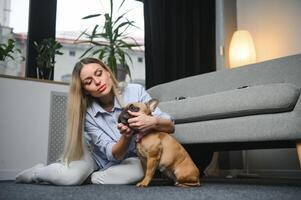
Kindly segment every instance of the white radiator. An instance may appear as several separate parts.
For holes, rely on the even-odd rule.
[[[66,132],[66,116],[67,102],[68,94],[64,92],[51,92],[50,111],[49,135],[48,142],[48,146],[47,163],[49,164],[55,162],[61,155],[63,151]]]

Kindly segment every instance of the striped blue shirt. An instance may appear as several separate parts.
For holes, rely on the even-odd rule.
[[[105,111],[97,102],[93,102],[87,109],[85,120],[85,138],[91,150],[93,158],[100,169],[106,169],[112,165],[120,163],[120,161],[116,160],[112,154],[112,148],[114,144],[118,141],[121,135],[117,127],[118,122],[117,122],[119,114],[122,112],[122,108],[115,97],[114,102],[114,106],[111,112]],[[127,104],[133,102],[148,102],[151,98],[150,96],[142,86],[137,84],[128,84],[124,89],[123,94],[122,94],[124,103]],[[135,146],[135,139],[133,138],[132,140],[125,158],[137,156]],[[163,112],[162,113],[158,107],[152,114],[157,117],[171,119],[169,115]]]

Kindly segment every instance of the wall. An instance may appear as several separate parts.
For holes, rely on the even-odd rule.
[[[237,25],[238,29],[248,29],[253,37],[257,54],[257,60],[258,62],[275,58],[301,53],[301,41],[300,37],[301,33],[301,25],[300,21],[301,17],[301,0],[252,0],[237,0]]]
[[[0,120],[0,180],[14,179],[17,172],[32,166],[40,162],[46,163],[47,159],[48,139],[50,108],[50,95],[51,91],[68,92],[68,85],[41,82],[26,80],[12,79],[0,77]]]

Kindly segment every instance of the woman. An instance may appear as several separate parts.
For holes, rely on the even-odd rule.
[[[144,174],[141,164],[136,155],[135,148],[135,139],[133,134],[133,130],[141,131],[146,133],[150,130],[154,130],[163,131],[171,133],[174,131],[174,125],[169,115],[162,112],[157,108],[153,113],[153,116],[148,116],[143,114],[130,112],[136,117],[129,120],[129,125],[117,124],[117,119],[124,103],[135,102],[147,102],[150,98],[149,94],[145,91],[143,87],[135,84],[131,84],[120,86],[107,66],[99,60],[94,58],[85,58],[76,64],[73,71],[69,94],[67,135],[64,152],[62,158],[62,162],[54,163],[47,166],[43,164],[39,164],[18,174],[15,181],[28,183],[39,182],[46,182],[57,185],[78,185],[83,183],[92,172],[91,182],[95,184],[130,184],[135,183],[142,179]]]

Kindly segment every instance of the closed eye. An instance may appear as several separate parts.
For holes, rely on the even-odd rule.
[[[137,112],[141,109],[140,108],[135,106],[132,104],[129,106],[129,110],[133,112]]]
[[[91,78],[88,78],[84,80],[84,84],[87,85],[91,84],[92,80]]]
[[[89,77],[85,78],[83,82],[85,85],[90,85],[92,82],[92,78],[90,75]],[[98,69],[94,72],[94,76],[99,77],[103,76],[102,75],[103,70],[102,69]]]
[[[97,76],[101,76],[102,74],[102,70],[101,69],[97,69],[99,70],[95,71],[95,75]]]

